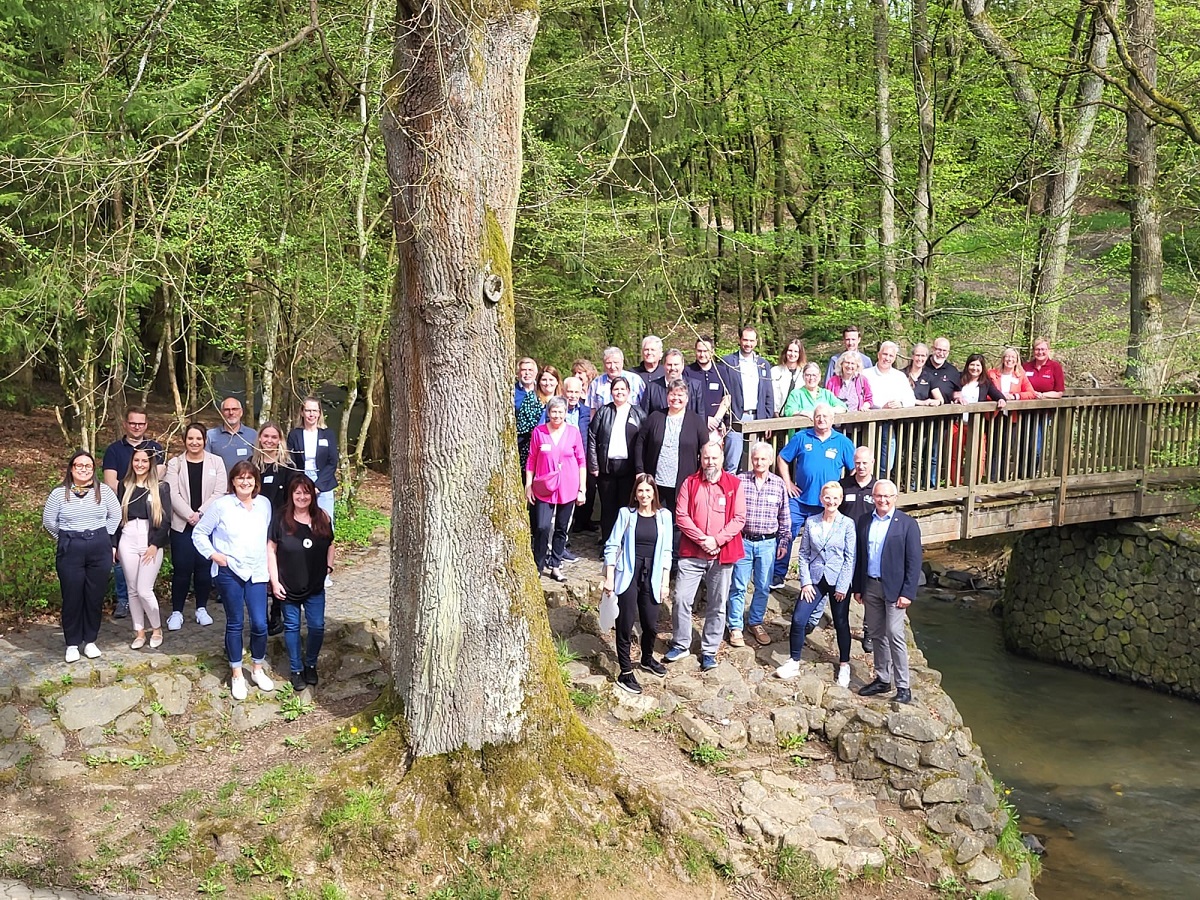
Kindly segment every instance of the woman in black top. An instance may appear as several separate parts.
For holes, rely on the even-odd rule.
[[[213,501],[227,492],[228,478],[224,462],[220,457],[205,450],[206,428],[202,423],[192,422],[186,428],[184,434],[185,452],[169,460],[164,480],[169,486],[172,500],[171,511],[172,611],[167,620],[167,629],[173,631],[181,629],[184,621],[183,613],[188,590],[194,585],[196,609],[195,621],[202,626],[212,625],[213,621],[206,608],[212,585],[209,561],[200,555],[192,541],[194,527]]]
[[[332,571],[334,551],[332,522],[324,511],[317,506],[317,490],[312,480],[303,474],[297,474],[290,482],[284,507],[273,521],[268,533],[267,556],[271,593],[282,602],[285,644],[288,652],[292,686],[298,692],[318,683],[316,664],[323,640],[325,601],[325,579]],[[304,653],[301,648],[300,625],[301,605],[308,625]]]
[[[158,480],[153,451],[140,448],[134,450],[129,469],[119,485],[117,494],[121,507],[121,523],[115,535],[119,560],[127,582],[131,617],[136,633],[130,649],[139,649],[146,644],[145,626],[148,619],[152,632],[149,643],[152,649],[162,645],[161,615],[153,588],[164,558],[162,550],[168,539],[171,522],[171,497],[169,484]]]

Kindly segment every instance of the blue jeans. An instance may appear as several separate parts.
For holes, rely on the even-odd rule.
[[[731,473],[736,473],[740,466],[744,442],[744,435],[740,432],[731,430],[724,436],[724,470]]]
[[[772,538],[759,541],[743,541],[745,550],[743,558],[734,564],[730,594],[727,609],[727,622],[730,630],[742,630],[744,626],[761,625],[764,619],[774,565],[777,540]],[[753,587],[752,600],[743,625],[743,614],[745,606],[745,595],[749,586]]]
[[[822,506],[802,504],[796,497],[789,497],[789,510],[791,518],[791,542],[788,549],[783,558],[776,561],[774,565],[773,583],[782,583],[785,579],[790,560],[796,550],[797,538],[807,518],[812,515],[820,514],[823,510]]]
[[[282,615],[284,626],[284,640],[288,655],[291,673],[301,672],[305,666],[315,667],[323,641],[324,629],[325,595],[323,591],[307,598],[301,603],[285,601],[281,602]],[[307,633],[304,648],[306,652],[302,655],[300,629],[302,607],[304,619],[307,623]]]
[[[815,592],[814,598],[810,601],[797,600],[793,613],[789,638],[791,659],[800,660],[806,637],[806,624],[818,622],[832,592],[823,582],[813,585]],[[844,628],[844,644],[846,652],[840,655],[840,662],[846,662],[849,658],[849,625],[847,616]],[[834,617],[840,651],[843,644],[843,630],[835,613]],[[848,597],[839,605],[848,612]]]
[[[250,627],[250,650],[252,661],[256,664],[261,664],[266,660],[267,637],[267,583],[244,581],[227,567],[220,567],[213,580],[225,610],[226,620],[225,642],[227,655],[232,668],[241,668],[243,653],[244,612],[249,611]]]
[[[124,571],[119,563],[114,563],[112,570],[114,581],[115,596],[117,604],[128,606],[128,589]]]

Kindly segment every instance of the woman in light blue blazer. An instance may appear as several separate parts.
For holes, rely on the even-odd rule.
[[[820,497],[823,512],[808,518],[805,523],[798,553],[799,577],[802,589],[793,613],[790,637],[790,659],[775,671],[777,678],[792,678],[799,674],[801,654],[805,641],[807,623],[814,609],[827,597],[832,595],[831,609],[839,648],[839,667],[837,683],[845,688],[849,686],[850,627],[848,595],[854,571],[856,548],[855,526],[850,518],[838,512],[844,493],[837,481],[830,481],[822,486]]]
[[[630,693],[641,694],[641,687],[634,675],[630,656],[632,629],[636,617],[641,619],[641,670],[658,677],[666,677],[666,668],[653,657],[660,603],[668,598],[670,570],[672,561],[672,514],[660,505],[656,483],[652,475],[643,473],[636,476],[629,506],[620,508],[613,528],[604,548],[605,576],[604,589],[618,595],[619,612],[616,622],[616,646],[620,672],[617,685]]]

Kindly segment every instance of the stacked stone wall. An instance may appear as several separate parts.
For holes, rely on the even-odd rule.
[[[1039,659],[1061,663],[1200,700],[1200,537],[1189,530],[1136,522],[1111,525],[1085,525],[1029,532],[1016,543],[1006,577],[1003,634],[1010,650]]]

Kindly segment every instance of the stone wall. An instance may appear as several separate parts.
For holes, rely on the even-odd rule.
[[[1006,577],[1004,632],[1008,649],[1039,659],[1062,663],[1195,699],[1200,697],[1200,620],[1197,593],[1200,582],[1200,537],[1186,529],[1127,521],[1116,525],[1084,525],[1030,532],[1016,544]]]

